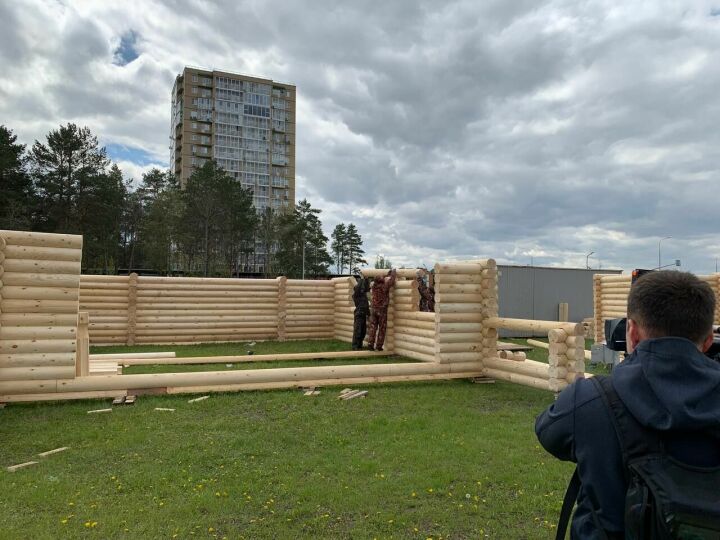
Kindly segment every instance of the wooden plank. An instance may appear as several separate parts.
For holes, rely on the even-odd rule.
[[[16,465],[6,467],[7,472],[14,472],[22,468],[23,468],[34,465],[39,463],[36,461],[29,461],[31,462],[27,462]]]
[[[62,447],[44,452],[37,454],[37,455],[41,457],[45,457],[59,453],[65,451],[69,449],[69,447]]]

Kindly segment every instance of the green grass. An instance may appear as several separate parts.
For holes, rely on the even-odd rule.
[[[323,388],[320,396],[306,397],[296,390],[213,394],[205,401],[189,404],[187,396],[141,396],[135,405],[116,407],[111,414],[86,415],[87,410],[108,406],[107,401],[13,404],[0,411],[0,538],[429,538],[550,538],[572,467],[548,456],[536,442],[533,429],[535,416],[553,401],[552,393],[506,383],[476,384],[460,380],[361,386],[370,391],[366,399],[337,401],[338,388]],[[175,350],[178,356],[245,353],[245,343],[193,346],[136,347],[131,350]],[[305,350],[347,350],[347,344],[328,342],[256,343],[256,354]],[[125,372],[176,371],[210,366],[137,366]],[[36,459],[40,464],[12,473],[6,472],[4,466]],[[47,458],[34,457],[38,452],[69,445],[70,450]],[[289,365],[327,364],[327,362],[285,362]],[[158,412],[155,407],[175,408],[176,412]],[[543,351],[528,355],[541,361]],[[129,350],[115,346],[103,352]],[[262,366],[253,363],[232,369]]]

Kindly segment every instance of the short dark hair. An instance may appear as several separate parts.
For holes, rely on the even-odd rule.
[[[669,271],[657,271],[644,274],[632,285],[628,299],[627,313],[629,318],[635,321],[652,338],[669,336],[685,338],[700,345],[712,330],[715,307],[715,296],[711,287],[692,273]]]

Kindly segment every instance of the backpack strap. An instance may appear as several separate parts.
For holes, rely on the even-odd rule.
[[[608,410],[619,441],[623,463],[626,470],[629,463],[634,459],[651,454],[658,454],[663,452],[663,444],[659,433],[643,426],[634,418],[620,398],[614,388],[611,377],[603,376],[595,376],[590,379],[596,387]]]
[[[566,536],[566,531],[569,523],[573,508],[577,499],[581,485],[577,468],[576,467],[569,483],[564,497],[556,532],[556,540],[564,540]]]

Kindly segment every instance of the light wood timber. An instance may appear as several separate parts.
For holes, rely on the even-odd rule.
[[[14,472],[22,468],[26,468],[26,467],[34,465],[39,463],[36,461],[31,461],[7,467],[5,468],[9,472]]]
[[[74,366],[73,373],[74,376],[85,376],[89,375],[89,349],[90,341],[88,329],[89,316],[87,312],[78,312],[77,346],[76,353],[76,365]]]
[[[438,303],[435,307],[437,313],[441,314],[452,313],[481,313],[485,311],[482,305],[475,303],[470,303],[466,304],[462,303]]]
[[[0,302],[0,310],[4,313],[65,313],[77,311],[78,307],[77,301],[50,300],[34,300],[6,299],[3,298]]]
[[[254,328],[241,327],[237,328],[232,327],[230,328],[225,327],[217,328],[198,328],[196,327],[187,329],[171,326],[163,328],[153,329],[138,328],[135,333],[136,338],[148,336],[161,336],[170,333],[176,336],[203,336],[224,335],[234,333],[238,335],[269,334],[276,334],[277,326],[265,326]]]
[[[261,333],[243,334],[236,332],[231,334],[221,335],[185,335],[181,336],[171,335],[165,335],[161,336],[157,335],[148,336],[142,335],[137,335],[136,344],[173,345],[177,344],[198,343],[237,342],[252,340],[257,341],[263,341],[273,339],[277,336],[274,328],[273,331],[268,333]]]
[[[458,285],[482,285],[483,283],[488,284],[488,279],[492,280],[493,279],[484,277],[480,274],[444,274],[435,276],[436,292],[442,292],[444,286],[449,284]]]
[[[488,357],[483,359],[483,365],[488,368],[497,369],[511,373],[515,373],[548,380],[549,376],[548,371],[550,366],[544,363],[530,360],[519,362],[514,360],[510,360]]]
[[[491,317],[484,321],[485,325],[492,327],[512,330],[533,331],[537,331],[548,332],[557,329],[563,329],[569,334],[580,334],[584,331],[581,323],[566,323],[554,321],[541,321],[521,319]]]
[[[440,324],[461,322],[459,323],[473,322],[477,322],[479,323],[484,321],[483,313],[435,313],[437,322]]]
[[[548,332],[548,341],[551,343],[564,343],[566,340],[569,334],[572,334],[572,332],[568,332],[562,329],[553,329]]]
[[[486,356],[493,356],[490,354],[485,354],[482,352],[479,351],[475,352],[446,352],[437,354],[438,361],[443,363],[456,362],[481,362]]]
[[[22,245],[7,245],[4,251],[6,259],[41,260],[68,262],[77,262],[81,261],[82,255],[82,251],[74,248],[62,248],[42,247]]]
[[[220,314],[210,315],[176,315],[168,313],[164,315],[157,315],[153,316],[137,315],[136,324],[145,324],[154,323],[161,324],[205,322],[231,323],[235,323],[242,327],[242,323],[265,322],[275,322],[277,318],[275,314],[267,315],[245,316]],[[92,320],[96,320],[99,318],[93,315]],[[289,316],[292,317],[307,317],[305,316]]]
[[[13,272],[4,272],[2,279],[5,286],[31,286],[54,287],[78,287],[79,279],[77,274],[48,274]]]
[[[57,339],[75,339],[77,332],[75,327],[67,326],[2,326],[0,329],[0,340],[34,340]]]
[[[565,322],[569,322],[569,304],[565,302],[561,302],[558,306],[558,321]]]
[[[43,452],[36,454],[40,457],[45,457],[59,453],[65,451],[69,449],[69,447],[61,447],[55,449]]]
[[[366,384],[397,382],[430,381],[470,378],[478,376],[481,370],[478,368],[472,371],[434,374],[364,377],[341,379],[307,380],[300,383],[292,382],[245,384],[214,386],[182,387],[178,388],[168,387],[167,394],[190,394],[212,392],[227,392],[261,390],[278,390],[303,387],[307,385],[319,387]]]
[[[407,349],[399,345],[395,345],[395,354],[405,357],[426,362],[435,362],[437,361],[434,353],[430,354],[413,350]]]
[[[44,233],[25,231],[0,230],[0,235],[8,245],[32,246],[54,248],[70,248],[78,250],[82,249],[83,240],[81,235],[48,233]]]
[[[528,339],[526,340],[528,344],[534,347],[541,348],[548,350],[550,346],[549,344],[544,342],[532,339]]]
[[[486,376],[519,384],[545,390],[551,390],[549,380],[515,373],[510,373],[503,370],[488,368],[483,369],[483,374]]]
[[[272,320],[266,320],[254,322],[245,321],[245,322],[224,321],[210,322],[188,322],[136,323],[136,332],[148,330],[159,331],[163,331],[169,329],[175,330],[210,329],[232,329],[269,328],[276,328],[275,324],[277,317]]]
[[[360,270],[362,277],[369,277],[373,278],[377,276],[381,276],[383,277],[388,276],[388,269],[381,269],[368,268]],[[413,279],[417,276],[418,269],[414,268],[408,269],[400,268],[396,270],[396,274],[398,278],[402,277],[406,278]]]
[[[406,321],[421,321],[431,323],[435,322],[435,312],[423,312],[415,311],[413,312],[405,312],[401,314],[397,314],[396,319]]]
[[[631,275],[601,274],[600,275],[600,279],[603,284],[610,283],[626,283],[629,285],[631,281]]]
[[[448,283],[442,285],[442,289],[440,294],[479,294],[487,289],[480,284],[456,284]]]
[[[275,279],[256,279],[234,278],[215,278],[193,277],[167,277],[145,276],[140,276],[139,281],[139,286],[146,285],[157,285],[161,284],[178,285],[183,284],[195,286],[196,285],[215,285],[232,286],[236,284],[240,286],[252,286],[263,285],[272,287],[276,287]],[[287,280],[291,282],[297,280]]]
[[[442,335],[449,333],[473,333],[475,332],[480,333],[483,329],[483,324],[479,322],[472,322],[464,323],[459,322],[455,323],[437,323],[437,331]]]
[[[51,353],[26,353],[0,354],[0,368],[25,367],[40,367],[63,366],[75,366],[75,352],[69,352],[61,353],[53,352]]]
[[[142,358],[146,359],[151,358],[175,358],[175,351],[164,351],[166,352],[143,353],[130,352],[126,353],[108,353],[90,354],[90,360],[114,360],[130,358]]]
[[[267,293],[277,293],[277,284],[272,280],[266,285],[254,285],[250,284],[246,285],[229,283],[224,285],[214,284],[174,284],[170,283],[166,284],[143,284],[142,280],[146,278],[141,276],[138,286],[138,290],[143,292],[168,291],[197,291],[218,292],[227,291],[240,293],[251,294],[258,292]]]
[[[480,293],[447,293],[443,292],[436,295],[436,303],[481,303],[486,297]]]
[[[74,353],[76,348],[76,340],[72,339],[54,339],[52,340],[4,340],[0,341],[0,354],[17,353],[56,353],[70,352]]]
[[[402,335],[413,336],[423,338],[428,338],[434,342],[436,335],[434,328],[433,330],[421,329],[407,326],[403,326],[399,327],[396,324],[396,330],[398,335]]]
[[[126,390],[148,388],[190,386],[206,386],[248,383],[295,382],[306,382],[311,380],[332,379],[343,379],[359,377],[374,377],[444,373],[471,372],[477,370],[477,363],[464,363],[442,364],[421,362],[423,363],[377,364],[261,369],[255,369],[185,373],[162,373],[113,376],[115,375],[84,377],[57,381],[57,391],[67,392],[122,389]],[[0,394],[19,392],[6,391],[8,383],[0,383]]]
[[[471,343],[480,342],[482,338],[481,333],[442,333],[438,335],[438,340],[443,343]]]
[[[75,377],[75,365],[70,366],[54,366],[50,367],[46,366],[22,367],[3,367],[0,371],[0,381],[19,381],[42,380],[69,378]]]
[[[79,274],[80,270],[80,262],[41,260],[19,259],[7,259],[3,262],[3,266],[6,272],[28,273],[61,274]]]

